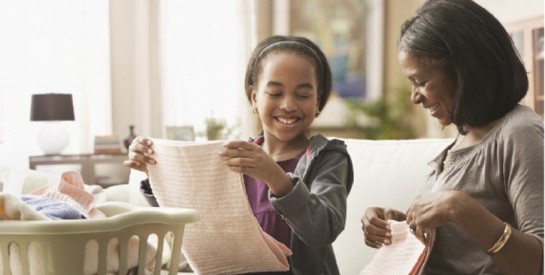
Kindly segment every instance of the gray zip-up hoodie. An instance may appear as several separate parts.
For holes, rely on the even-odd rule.
[[[299,161],[293,173],[288,173],[294,184],[293,190],[288,194],[280,198],[275,198],[269,191],[269,199],[276,211],[282,215],[292,230],[291,250],[294,254],[290,257],[291,273],[296,274],[315,275],[326,274],[337,275],[339,272],[332,246],[333,242],[344,229],[347,209],[347,197],[353,182],[353,168],[351,159],[343,141],[336,139],[329,140],[321,135],[316,135],[311,138],[308,152]]]

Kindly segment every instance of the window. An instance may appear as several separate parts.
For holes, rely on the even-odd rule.
[[[109,2],[105,0],[25,0],[21,1],[0,1],[0,31],[4,38],[0,46],[0,115],[0,161],[23,167],[28,167],[28,155],[41,154],[35,139],[37,124],[29,121],[31,95],[37,93],[73,93],[75,113],[77,123],[65,123],[71,135],[68,151],[79,152],[88,151],[93,141],[88,138],[95,132],[99,132],[105,127],[111,127],[111,119],[107,106],[110,99],[108,9]]]
[[[161,55],[162,59],[161,78],[163,105],[163,123],[168,126],[192,125],[197,133],[203,132],[205,119],[211,116],[225,119],[229,126],[233,126],[239,123],[240,112],[249,113],[249,107],[244,105],[245,97],[243,81],[247,62],[251,48],[250,37],[249,10],[251,1],[238,0],[234,1],[218,1],[210,0],[188,1],[166,0],[161,6]]]

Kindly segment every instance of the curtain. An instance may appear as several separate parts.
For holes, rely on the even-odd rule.
[[[236,0],[232,1],[210,0],[181,1],[173,0],[163,0],[160,11],[160,52],[161,64],[162,114],[164,126],[179,126],[188,125],[193,126],[198,136],[204,132],[206,119],[212,117],[225,120],[228,127],[237,128],[238,132],[232,133],[237,137],[250,135],[251,129],[247,130],[248,116],[252,114],[244,92],[244,75],[250,52],[255,45],[254,36],[255,29],[252,15],[254,14],[254,0]]]
[[[62,123],[70,134],[70,145],[63,153],[71,153],[92,152],[93,135],[111,132],[111,106],[110,83],[108,13],[108,0],[20,0],[0,2],[0,32],[4,36],[0,45],[0,110],[0,162],[28,168],[28,156],[42,154],[36,143],[36,132],[40,122],[29,122],[31,95],[37,93],[68,93],[73,94],[75,121]]]

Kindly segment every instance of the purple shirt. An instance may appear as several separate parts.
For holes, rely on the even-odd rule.
[[[279,213],[276,212],[268,199],[268,194],[269,188],[264,182],[260,181],[246,175],[244,175],[244,180],[247,196],[253,213],[263,230],[274,238],[288,247],[290,247],[291,235],[291,229]],[[276,162],[285,172],[293,172],[301,156],[303,155],[304,151],[292,159]]]

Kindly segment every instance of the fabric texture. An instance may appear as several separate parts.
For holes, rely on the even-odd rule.
[[[218,154],[223,147],[221,141],[198,143],[153,139],[153,147],[157,164],[148,168],[149,181],[159,206],[190,208],[197,210],[200,216],[200,221],[187,225],[185,229],[182,250],[192,269],[199,274],[235,274],[266,271],[285,271],[290,268],[286,257],[292,253],[289,249],[262,231],[251,211],[244,189],[242,175],[231,171],[222,163]]]
[[[361,271],[359,275],[396,275],[400,274],[419,275],[422,271],[426,262],[429,257],[435,236],[435,231],[429,233],[426,244],[424,244],[411,233],[410,234],[409,225],[404,221],[400,221],[388,220],[391,227],[392,239],[392,244],[381,246],[369,264]]]
[[[499,218],[520,231],[534,236],[543,244],[543,237],[544,151],[543,119],[526,106],[519,105],[498,121],[485,138],[478,144],[471,147],[450,151],[450,146],[439,154],[432,163],[433,171],[418,192],[425,193],[446,190],[459,190],[465,192]],[[501,274],[500,270],[493,264],[490,257],[480,248],[459,228],[453,222],[437,228],[436,239],[424,274]]]

